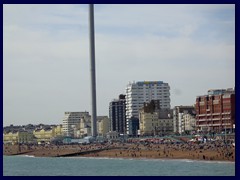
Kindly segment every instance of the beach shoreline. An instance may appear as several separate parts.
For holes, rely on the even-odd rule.
[[[190,160],[215,161],[224,161],[235,162],[235,147],[230,146],[226,146],[222,143],[212,144],[172,144],[149,144],[119,143],[115,143],[111,144],[107,144],[75,145],[36,145],[32,146],[22,145],[3,145],[3,155],[9,156],[20,155],[24,155],[36,157],[81,157],[104,158],[114,158],[137,159],[186,159]]]
[[[106,160],[110,159],[110,160],[114,159],[119,160],[143,160],[150,161],[148,160],[159,161],[174,161],[191,162],[196,162],[213,163],[227,163],[234,164],[235,162],[236,161],[222,160],[208,160],[190,159],[185,159],[177,158],[179,159],[169,158],[135,158],[117,157],[103,157],[85,156],[77,156],[59,157],[46,157],[30,155],[13,155],[16,156],[22,157],[37,158],[71,158],[88,159],[93,159]],[[11,155],[2,155],[5,156],[9,156],[14,157]]]

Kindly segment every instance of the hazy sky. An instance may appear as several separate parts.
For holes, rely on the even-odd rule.
[[[108,115],[108,108],[109,102],[121,93],[125,93],[125,88],[129,81],[158,80],[169,83],[171,96],[171,107],[178,105],[194,105],[196,96],[206,94],[208,89],[219,88],[229,88],[235,86],[235,5],[166,5],[162,4],[148,5],[95,5],[95,34],[97,90],[97,115]],[[4,4],[3,9],[3,95],[4,99],[3,106],[3,125],[13,124],[17,125],[30,123],[35,124],[43,123],[52,124],[61,124],[65,111],[90,111],[90,91],[88,13],[88,5],[14,5]]]

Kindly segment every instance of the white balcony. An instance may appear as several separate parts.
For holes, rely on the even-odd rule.
[[[198,119],[197,121],[201,122],[206,121],[208,120],[206,119]]]

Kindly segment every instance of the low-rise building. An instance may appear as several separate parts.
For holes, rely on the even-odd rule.
[[[118,140],[119,136],[119,133],[115,131],[111,131],[107,133],[107,139],[110,140],[114,141]]]
[[[140,135],[145,136],[153,136],[156,132],[156,128],[154,127],[158,127],[158,113],[156,112],[149,113],[143,111],[145,110],[140,110],[139,117],[139,119]]]
[[[80,132],[80,137],[83,138],[81,137],[91,136],[91,122],[90,115],[89,117],[85,117],[81,118],[80,123],[80,130],[79,128]]]
[[[11,132],[5,133],[3,135],[3,140],[4,144],[14,144],[23,143],[25,144],[34,143],[35,141],[33,134],[33,133],[25,131],[19,131],[15,132]]]
[[[108,117],[106,116],[98,116],[97,119],[97,128],[98,136],[102,136],[105,137],[107,132],[109,132],[110,125],[110,121]]]
[[[173,133],[173,126],[172,111],[169,109],[160,109],[159,102],[159,100],[154,100],[149,103],[145,103],[143,108],[140,110],[139,117],[139,121],[140,135],[144,136],[163,135],[168,135]]]
[[[46,128],[40,129],[35,129],[33,132],[33,134],[37,140],[38,143],[45,142],[45,143],[50,142],[51,142],[51,138],[52,140],[53,138],[63,136],[62,127],[61,125],[57,125],[59,126],[54,126]]]
[[[47,143],[45,142],[49,142],[52,140],[50,139],[54,137],[54,132],[52,128],[48,128],[50,129],[37,129],[33,131],[33,133],[36,138],[38,143],[44,142]]]
[[[159,135],[163,136],[173,134],[173,119],[171,118],[168,118],[164,119],[158,119],[158,126],[156,128],[156,135]]]
[[[180,105],[182,106],[175,106],[173,109],[173,119],[174,133],[178,133],[181,134],[185,132],[185,126],[183,116],[185,114],[195,114],[195,108],[192,104],[192,106],[184,106]]]
[[[55,126],[54,130],[54,134],[56,137],[61,136],[63,136],[63,126],[62,125],[58,125],[56,126]]]
[[[196,130],[196,120],[195,116],[197,115],[188,113],[186,114],[183,115],[184,126],[184,130],[186,134],[188,131],[188,133],[192,132]]]

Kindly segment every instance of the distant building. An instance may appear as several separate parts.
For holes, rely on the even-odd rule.
[[[109,107],[109,111],[110,127],[110,131],[116,131],[116,132],[124,134],[126,131],[126,110],[125,112],[126,104],[125,95],[121,95],[123,94],[119,95],[119,99],[116,99],[111,102],[110,101]]]
[[[127,85],[126,90],[126,121],[127,134],[129,134],[129,119],[133,117],[138,118],[139,113],[139,109],[143,107],[145,103],[143,102],[148,103],[152,100],[159,100],[160,105],[159,103],[161,109],[166,108],[166,109],[170,109],[170,88],[168,84],[169,83],[165,83],[162,81],[141,81],[137,82],[131,82]]]
[[[87,126],[83,128],[80,130],[80,137],[85,137],[93,135],[91,133],[91,126]]]
[[[235,90],[233,88],[229,88],[227,89],[212,89],[208,90],[207,96],[208,95],[221,95],[225,93],[231,93],[235,94]]]
[[[109,132],[109,130],[110,124],[109,126],[110,121],[108,117],[109,116],[98,116],[97,119],[97,128],[98,136],[102,136],[105,137],[107,132]]]
[[[173,110],[171,109],[161,109],[157,112],[159,112],[158,122],[158,126],[156,128],[155,126],[156,132],[156,134],[159,135],[163,136],[168,135],[174,134],[173,133]]]
[[[199,130],[207,132],[220,132],[226,129],[230,131],[234,131],[235,121],[235,90],[231,88],[227,89],[222,89],[210,90],[208,91],[208,95],[198,96],[197,95],[196,102],[196,125]]]
[[[33,133],[36,138],[38,143],[46,143],[51,141],[51,138],[55,137],[54,136],[54,130],[52,128],[48,128],[46,129],[37,129],[33,131]]]
[[[130,118],[128,122],[129,124],[129,135],[133,137],[134,137],[138,135],[139,125],[139,119],[134,117],[133,117],[131,118]]]
[[[173,133],[173,127],[172,110],[168,109],[160,109],[159,104],[159,100],[153,100],[149,103],[144,103],[144,107],[140,109],[139,116],[139,121],[140,135],[144,136],[163,135],[169,135]]]
[[[84,132],[84,131],[83,129],[81,132],[80,127],[81,120],[80,123],[76,125],[72,125],[72,129],[73,135],[70,136],[73,138],[79,138],[83,136]]]
[[[4,133],[3,136],[3,143],[6,144],[12,144],[25,143],[23,144],[34,143],[35,141],[35,140],[34,136],[32,132],[22,131],[18,131],[16,132],[12,132]]]
[[[3,132],[6,133],[12,132],[16,132],[24,130],[23,126],[16,126],[12,124],[10,126],[6,126],[3,128]],[[35,128],[34,126],[33,131]]]
[[[73,137],[74,135],[74,128],[76,128],[76,126],[79,126],[81,119],[86,119],[84,120],[91,119],[91,117],[88,112],[84,111],[86,112],[65,112],[65,116],[63,120],[63,132],[65,136],[69,136]]]
[[[80,132],[78,136],[78,137],[82,137],[91,136],[91,117],[89,116],[85,116],[81,118],[79,128],[79,132]]]
[[[185,129],[184,118],[183,120],[183,115],[188,114],[194,114],[195,112],[195,107],[193,106],[175,106],[173,109],[173,120],[174,132],[176,133],[180,133],[180,134],[184,133]]]
[[[119,137],[119,133],[115,131],[109,131],[106,135],[108,140],[115,141],[117,141]]]
[[[190,133],[196,130],[196,114],[186,113],[188,114],[183,114],[184,130],[185,132],[189,132]]]
[[[50,143],[52,139],[56,138],[57,137],[61,137],[63,134],[62,130],[62,126],[61,125],[55,126],[55,125],[47,128],[37,129],[36,128],[33,132],[33,136],[34,135],[38,143],[44,142],[45,143]]]
[[[155,112],[150,113],[144,112],[143,108],[141,111],[140,109],[139,116],[139,123],[140,131],[140,135],[145,136],[154,136],[152,135],[156,134],[156,129],[154,128],[158,126],[158,114],[159,113]]]
[[[63,136],[63,126],[61,125],[62,124],[53,126],[54,128],[54,133],[55,137],[58,137]]]

